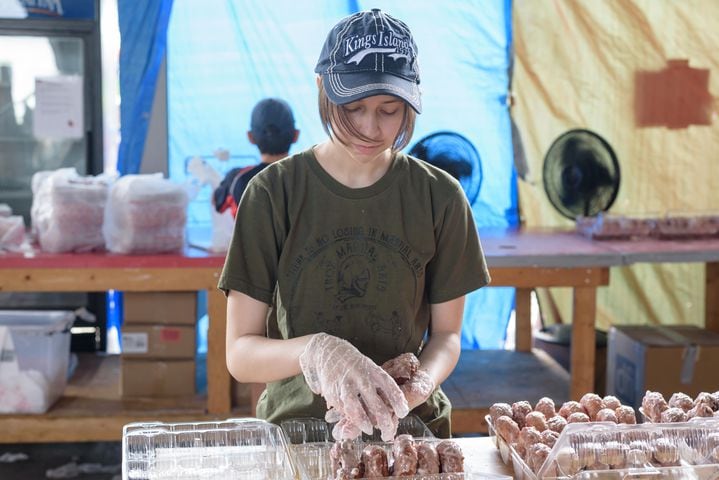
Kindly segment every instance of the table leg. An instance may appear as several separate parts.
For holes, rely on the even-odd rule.
[[[573,297],[573,316],[571,350],[571,376],[570,399],[578,401],[585,393],[594,391],[595,358],[596,353],[595,336],[596,296],[596,287],[575,287]]]
[[[515,296],[515,350],[520,351],[527,352],[531,351],[532,345],[531,305],[531,295],[532,289],[528,288],[517,288]]]
[[[217,289],[210,289],[208,293],[208,305],[209,327],[208,335],[207,368],[208,412],[215,414],[229,413],[231,409],[230,375],[226,365],[225,347],[226,327],[226,300],[223,292]]]
[[[705,265],[706,280],[705,281],[705,329],[719,333],[719,262],[707,262]]]

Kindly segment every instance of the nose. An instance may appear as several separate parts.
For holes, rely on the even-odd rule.
[[[362,117],[359,128],[360,133],[370,138],[375,139],[379,138],[381,135],[380,123],[379,120],[378,115],[373,112],[367,112]]]

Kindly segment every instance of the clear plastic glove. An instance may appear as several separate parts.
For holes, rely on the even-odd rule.
[[[353,439],[359,436],[362,432],[359,428],[335,409],[329,409],[325,416],[325,420],[329,423],[334,423],[332,434],[333,438],[338,440],[345,439]],[[399,419],[393,414],[391,420],[378,427],[380,429],[381,437],[385,441],[390,441],[395,438],[399,424]]]
[[[410,410],[424,403],[434,390],[436,386],[434,382],[427,372],[420,369],[420,362],[414,354],[410,353],[404,353],[386,362],[381,366],[396,382],[406,397]]]
[[[390,441],[396,432],[398,419],[408,415],[409,409],[405,396],[391,376],[347,341],[324,333],[314,334],[299,359],[301,369],[310,389],[315,393],[323,396],[329,409],[336,411],[330,415],[339,418],[344,425],[352,424],[352,428],[342,427],[339,433],[347,432],[335,438],[352,438],[348,435],[356,433],[356,427],[370,435],[375,427],[381,430],[383,439],[388,436]]]

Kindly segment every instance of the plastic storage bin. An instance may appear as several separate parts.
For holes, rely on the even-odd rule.
[[[75,317],[73,311],[32,311],[6,310],[0,312],[0,413],[44,413],[62,394],[66,386],[70,353],[70,329]]]

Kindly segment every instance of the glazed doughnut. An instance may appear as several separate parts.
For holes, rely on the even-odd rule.
[[[596,415],[602,408],[602,398],[598,395],[594,393],[587,393],[581,398],[579,403],[584,409],[587,414],[592,421],[596,419]]]
[[[677,392],[672,395],[668,403],[668,407],[681,408],[685,412],[689,411],[694,405],[694,402],[691,397],[681,392]]]
[[[496,424],[496,420],[501,416],[507,416],[512,419],[513,413],[512,408],[509,404],[505,403],[495,403],[490,407],[489,412],[492,422]]]
[[[628,424],[636,424],[636,415],[633,408],[628,406],[619,406],[615,411],[616,416],[617,420],[617,423]]]
[[[556,415],[555,407],[555,403],[552,399],[547,397],[542,397],[537,403],[534,410],[540,412],[544,415],[546,419],[550,419]]]
[[[389,476],[389,471],[387,455],[384,449],[378,445],[368,445],[363,449],[361,457],[364,468],[364,478],[381,478]]]
[[[563,416],[559,415],[555,415],[555,416],[547,420],[547,428],[560,434],[567,425],[567,420]]]
[[[405,434],[396,436],[392,446],[393,461],[392,476],[406,476],[415,475],[417,470],[418,458],[417,450],[414,443],[411,435]]]
[[[568,401],[563,404],[558,413],[566,419],[572,414],[578,412],[582,413],[586,413],[584,409],[579,402],[573,401]]]
[[[499,417],[494,425],[497,434],[508,443],[515,443],[519,436],[520,430],[517,424],[509,417],[504,415]]]
[[[512,416],[513,420],[517,423],[521,430],[525,425],[525,419],[526,415],[532,412],[532,408],[528,401],[519,401],[512,404],[512,410],[513,414]]]
[[[438,453],[436,447],[432,444],[428,442],[419,442],[416,446],[418,460],[418,464],[416,473],[419,475],[435,474],[440,473],[440,462]]]
[[[535,411],[528,413],[525,417],[525,426],[530,427],[536,428],[539,432],[543,432],[547,427],[546,419],[544,414],[540,412]]]
[[[437,451],[440,461],[440,469],[442,473],[455,473],[464,472],[464,455],[459,445],[455,442],[451,440],[442,440],[437,446]]]

